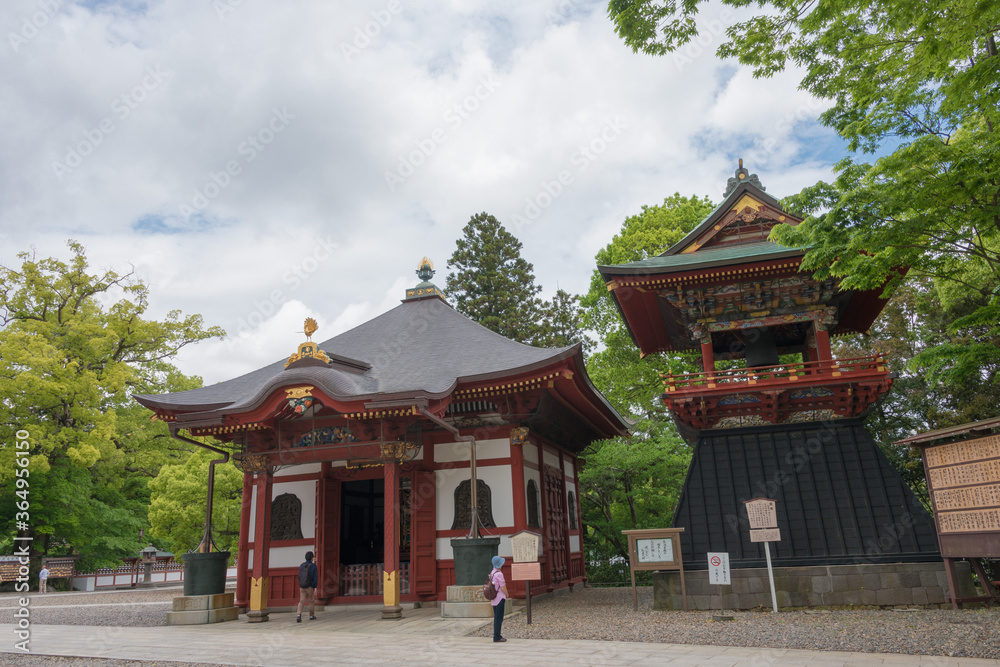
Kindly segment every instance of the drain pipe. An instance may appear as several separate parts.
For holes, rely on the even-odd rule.
[[[186,443],[221,454],[224,458],[212,460],[209,465],[205,529],[201,542],[193,551],[200,553],[207,553],[211,551],[212,542],[211,535],[211,528],[213,504],[214,480],[214,468],[217,463],[227,463],[230,457],[228,452],[199,442],[179,434],[176,425],[172,423],[169,428],[171,437]]]
[[[461,436],[459,430],[442,419],[431,413],[424,406],[418,409],[422,415],[434,423],[452,433],[457,441],[470,442],[471,495],[470,499],[472,520],[469,538],[477,538],[481,537],[479,529],[477,486],[477,472],[476,441],[473,435]]]

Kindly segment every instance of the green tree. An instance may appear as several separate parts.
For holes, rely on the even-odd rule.
[[[873,289],[890,280],[890,289],[900,282],[899,266],[944,281],[959,282],[982,297],[979,307],[954,325],[971,333],[965,343],[923,353],[929,368],[969,374],[998,358],[995,325],[1000,315],[1000,303],[990,291],[1000,282],[1000,65],[995,36],[1000,27],[1000,4],[975,0],[946,0],[940,3],[894,0],[876,3],[842,0],[821,3],[775,0],[760,3],[762,12],[728,28],[729,40],[717,50],[720,57],[734,56],[758,76],[770,76],[791,64],[805,71],[801,87],[833,104],[819,119],[846,140],[851,151],[889,152],[872,164],[848,158],[839,163],[834,184],[820,183],[789,199],[791,207],[809,214],[801,225],[776,227],[771,238],[784,245],[810,249],[801,267],[821,278],[836,276],[844,288]],[[608,11],[628,46],[659,56],[689,41],[698,32],[694,21],[700,0],[677,3],[652,0],[611,0]],[[725,0],[728,5],[744,7],[744,0]],[[985,280],[967,279],[978,271]],[[992,327],[993,333],[974,335]]]
[[[581,299],[583,326],[594,333],[600,342],[600,350],[588,359],[588,372],[595,383],[621,413],[638,418],[648,417],[654,408],[651,399],[663,391],[659,373],[672,369],[679,373],[688,365],[694,367],[686,357],[675,357],[670,360],[659,357],[641,358],[599,272],[594,270],[588,293]],[[714,207],[708,198],[686,197],[677,193],[665,199],[662,205],[643,206],[641,212],[626,219],[619,234],[595,256],[598,265],[612,265],[632,262],[658,255],[681,239],[713,211]]]
[[[559,288],[552,300],[543,302],[540,307],[541,317],[539,329],[533,339],[532,344],[543,347],[563,347],[582,342],[585,350],[589,350],[594,344],[586,337],[581,324],[582,312],[579,305],[580,297],[568,293]]]
[[[923,467],[919,449],[895,446],[895,442],[911,434],[982,420],[1000,415],[995,397],[1000,389],[1000,363],[985,361],[969,374],[950,367],[937,374],[927,373],[921,362],[928,351],[935,352],[967,344],[971,333],[954,325],[982,306],[983,299],[977,291],[960,290],[958,283],[916,277],[908,280],[895,292],[867,336],[858,335],[839,338],[834,351],[836,356],[843,358],[881,354],[892,372],[897,374],[892,391],[874,407],[866,425],[884,452],[914,492],[930,507]],[[950,357],[947,364],[953,364],[957,357]]]
[[[200,450],[181,463],[163,466],[156,477],[149,481],[151,496],[149,507],[149,521],[152,536],[179,555],[192,550],[201,542],[204,532],[207,495],[207,480],[210,461],[220,458],[218,454],[205,450]],[[235,553],[238,548],[243,476],[231,463],[215,465],[212,528],[214,544],[222,550]]]
[[[656,418],[645,419],[634,427],[632,436],[594,442],[581,454],[585,462],[579,473],[582,515],[591,557],[600,560],[613,556],[628,556],[628,544],[621,530],[665,527],[673,515],[691,458],[691,449],[678,435],[662,407]]]
[[[691,457],[691,448],[681,439],[659,398],[663,388],[659,373],[671,369],[680,372],[693,363],[684,356],[641,358],[599,273],[595,269],[588,294],[581,299],[583,324],[599,338],[599,350],[587,359],[588,375],[619,411],[637,421],[630,436],[594,442],[582,454],[585,463],[580,473],[582,515],[588,531],[588,548],[598,561],[613,556],[627,557],[627,544],[620,532],[626,529],[667,526],[673,514]],[[623,264],[657,255],[680,240],[714,209],[710,200],[673,194],[660,205],[642,207],[641,213],[626,218],[620,232],[596,256],[598,265]]]
[[[518,342],[545,347],[558,347],[586,341],[579,323],[578,298],[559,289],[551,301],[544,301],[538,296],[542,288],[536,282],[533,266],[521,257],[522,244],[493,216],[484,212],[473,216],[463,229],[463,237],[457,240],[455,251],[448,262],[448,268],[456,270],[448,275],[445,292],[458,311],[493,331]]]
[[[13,478],[15,452],[12,446],[0,448],[0,500],[3,534],[31,537],[35,554],[82,554],[81,567],[112,562],[140,548],[138,530],[146,525],[147,482],[164,462],[187,454],[170,441],[165,424],[149,421],[147,412],[132,401],[129,394],[187,389],[201,384],[198,378],[184,378],[168,361],[185,345],[224,333],[218,328],[204,329],[200,315],[183,317],[175,310],[162,322],[143,318],[149,295],[147,286],[129,273],[90,274],[83,246],[71,240],[72,259],[68,264],[53,258],[40,259],[29,253],[20,253],[20,268],[0,267],[0,442],[12,444],[19,429],[30,433],[30,517],[27,528],[17,523],[13,505],[16,499]]]

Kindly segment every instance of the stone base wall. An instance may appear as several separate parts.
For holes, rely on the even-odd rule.
[[[774,568],[775,591],[779,608],[832,606],[837,607],[864,606],[892,607],[901,606],[947,606],[948,587],[943,562],[874,564]],[[685,571],[688,610],[746,610],[759,608],[772,609],[767,568],[731,569],[731,586],[709,585],[707,570]],[[683,610],[679,572],[653,572],[654,610]],[[960,597],[975,595],[970,563],[955,562],[958,591]]]

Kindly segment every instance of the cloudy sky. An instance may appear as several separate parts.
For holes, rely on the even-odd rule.
[[[612,239],[625,217],[676,192],[719,200],[740,156],[774,196],[783,197],[828,176],[843,150],[835,136],[814,122],[823,105],[797,89],[797,71],[760,82],[734,63],[718,61],[713,51],[738,15],[719,5],[704,6],[700,41],[664,58],[633,54],[615,35],[603,2],[563,0],[430,2],[295,0],[264,2],[253,0],[4,0],[0,9],[0,118],[0,264],[16,267],[21,250],[68,259],[67,238],[83,242],[94,270],[132,268],[152,287],[152,318],[177,308],[226,329],[230,337],[187,348],[176,361],[183,371],[215,383],[289,355],[300,341],[304,316],[317,318],[322,341],[397,305],[424,255],[436,262],[436,284],[444,286],[448,260],[469,216],[486,210],[520,239],[547,297],[559,287],[575,294],[587,290],[596,252]]]

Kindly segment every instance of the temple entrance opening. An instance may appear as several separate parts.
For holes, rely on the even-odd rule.
[[[378,478],[343,482],[341,488],[340,541],[341,596],[378,596],[383,594],[384,515],[384,479]],[[409,505],[410,478],[402,477],[400,485],[400,514],[399,519],[401,587],[403,595],[409,593],[410,532]]]

